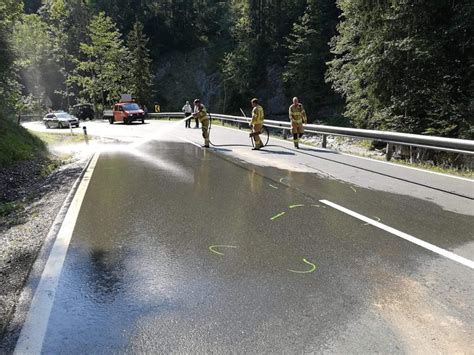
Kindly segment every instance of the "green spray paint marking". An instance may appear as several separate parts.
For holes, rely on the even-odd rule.
[[[279,188],[273,185],[269,184],[269,186],[275,189],[277,189]]]
[[[214,253],[220,255],[224,255],[224,253],[219,252],[213,249],[216,248],[237,248],[237,246],[225,245],[213,245],[209,247],[209,250]]]
[[[299,207],[304,207],[304,205],[302,204],[295,204],[297,205],[292,205],[288,207],[291,209]]]
[[[270,220],[274,220],[284,215],[286,212],[282,212],[270,218]]]
[[[315,271],[316,269],[316,265],[310,262],[303,258],[303,262],[311,266],[311,269],[306,271],[299,271],[288,269],[287,270],[294,273],[301,273],[299,274],[311,273]]]

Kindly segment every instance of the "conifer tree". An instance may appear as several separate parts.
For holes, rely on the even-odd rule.
[[[149,39],[143,34],[143,24],[137,20],[128,36],[127,44],[130,55],[130,59],[128,65],[129,81],[129,85],[131,92],[138,102],[142,104],[149,103],[151,93],[152,81],[153,77],[151,73],[151,60],[149,50],[147,46]]]
[[[86,59],[78,62],[76,72],[72,79],[80,86],[82,95],[95,103],[110,104],[117,100],[121,94],[128,92],[127,81],[127,65],[129,61],[129,54],[127,49],[124,45],[121,35],[112,19],[102,12],[93,17],[88,27],[89,43],[80,43],[81,52]]]
[[[367,0],[338,0],[342,13],[342,21],[339,25],[339,34],[334,40],[331,47],[336,58],[329,63],[328,79],[336,90],[346,98],[346,114],[359,127],[386,129],[412,133],[433,134],[445,136],[469,136],[471,116],[469,86],[473,79],[472,66],[472,21],[466,20],[473,15],[472,6],[468,1],[449,2],[438,0],[434,1],[374,2]]]
[[[288,59],[283,75],[283,79],[286,85],[289,96],[299,96],[309,110],[314,112],[317,108],[329,103],[333,103],[335,98],[330,88],[325,82],[326,61],[330,59],[329,47],[328,43],[330,39],[334,34],[337,21],[337,11],[334,0],[308,0],[306,9],[304,14],[299,20],[294,23],[292,31],[287,39]]]

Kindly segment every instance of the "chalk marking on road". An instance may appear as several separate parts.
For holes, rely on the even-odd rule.
[[[449,251],[441,248],[405,233],[397,230],[393,228],[369,218],[358,213],[336,204],[327,200],[320,200],[319,202],[323,203],[353,217],[361,220],[369,224],[379,228],[408,241],[424,248],[447,258],[457,262],[470,268],[474,270],[474,261],[468,259],[460,256]]]
[[[270,218],[270,220],[274,220],[284,215],[286,212],[282,212]]]
[[[209,250],[214,253],[220,255],[224,255],[224,253],[219,252],[213,249],[216,248],[238,248],[237,246],[225,245],[211,245],[210,247],[209,245]]]
[[[304,207],[304,205],[302,204],[298,204],[294,205],[290,205],[289,208],[291,209],[299,207]]]
[[[304,258],[303,257],[303,262],[311,266],[311,269],[309,270],[304,271],[300,271],[288,269],[287,270],[294,273],[301,273],[299,274],[311,273],[315,271],[316,269],[316,265],[308,261]]]
[[[71,239],[81,207],[84,198],[100,153],[96,153],[92,159],[80,183],[64,219],[48,258],[39,283],[32,300],[27,317],[23,326],[15,349],[14,354],[40,354],[46,331],[60,276]]]
[[[380,222],[382,220],[378,217],[376,216],[372,216],[376,219],[377,219],[377,222]],[[364,223],[364,226],[370,225],[370,223]]]
[[[277,189],[279,188],[271,184],[269,184],[269,186],[275,189]]]

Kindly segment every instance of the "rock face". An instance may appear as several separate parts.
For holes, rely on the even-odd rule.
[[[163,56],[158,64],[158,69],[155,74],[154,88],[159,99],[159,103],[162,111],[180,111],[186,100],[191,102],[196,98],[200,98],[203,103],[211,110],[216,106],[220,93],[220,75],[215,68],[211,68],[208,64],[210,61],[208,52],[204,49],[197,49],[186,54],[172,53]]]
[[[223,112],[224,90],[218,66],[220,63],[213,60],[206,49],[200,48],[184,54],[176,53],[170,53],[163,56],[158,63],[155,75],[154,88],[162,111],[180,111],[185,102],[199,98],[211,111],[223,113],[238,113],[234,112]],[[267,67],[267,81],[253,94],[264,102],[266,115],[274,118],[278,116],[286,117],[289,104],[288,99],[285,95],[281,79],[282,69],[275,65]],[[251,96],[247,102],[240,103],[241,108],[250,108],[249,103]]]

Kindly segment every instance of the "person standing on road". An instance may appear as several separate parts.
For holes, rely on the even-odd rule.
[[[195,128],[194,126],[195,130],[197,128],[198,130],[199,126],[199,120],[196,116],[195,119]],[[198,107],[195,103],[194,105],[194,109],[193,113],[197,113],[198,111]],[[195,102],[197,100],[196,98]]]
[[[294,146],[299,150],[299,142],[304,132],[303,123],[307,124],[307,119],[305,111],[302,104],[299,101],[297,97],[293,97],[293,104],[289,108],[289,117],[292,125],[292,129]]]
[[[185,128],[190,128],[191,119],[192,111],[191,104],[190,106],[189,101],[186,101],[185,105],[183,106],[182,111],[184,114],[184,118],[189,117],[189,119],[185,120]]]
[[[209,129],[210,121],[205,106],[201,103],[199,99],[195,99],[194,102],[194,109],[195,113],[193,113],[193,115],[201,124],[202,131],[202,135],[204,139],[204,148],[209,148],[210,141],[209,136]]]
[[[255,146],[252,150],[259,150],[264,146],[261,140],[260,135],[261,131],[263,127],[264,117],[264,112],[263,107],[259,105],[257,97],[251,100],[252,110],[252,119],[250,123],[252,130],[251,136],[255,142]]]

